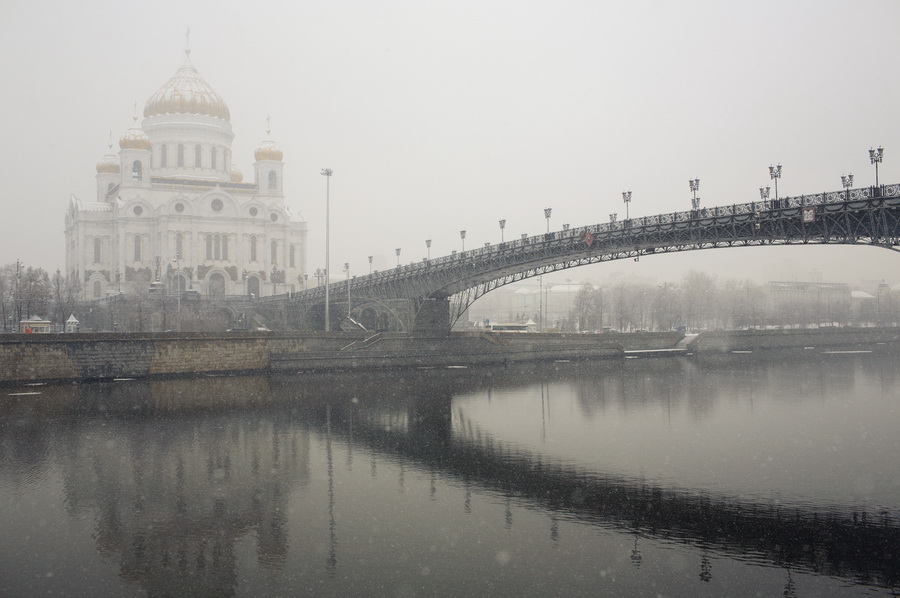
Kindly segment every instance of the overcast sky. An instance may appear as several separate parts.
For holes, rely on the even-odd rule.
[[[782,162],[781,196],[840,189],[840,174],[853,172],[858,187],[875,183],[867,149],[884,145],[880,182],[900,183],[900,76],[895,65],[900,52],[900,3],[895,0],[836,0],[731,2],[473,1],[189,2],[32,2],[6,0],[0,26],[0,73],[3,79],[0,156],[5,190],[0,235],[0,263],[23,262],[51,270],[64,265],[64,214],[71,195],[94,200],[96,163],[106,152],[110,128],[115,142],[130,125],[135,100],[139,109],[182,65],[186,27],[191,26],[192,64],[229,105],[234,132],[233,161],[252,181],[253,151],[265,137],[266,115],[271,115],[272,136],[284,151],[287,204],[310,222],[309,272],[324,265],[325,180],[319,170],[331,167],[331,259],[336,278],[347,261],[353,274],[367,273],[370,254],[381,269],[396,264],[395,247],[405,264],[426,256],[425,239],[433,239],[432,258],[461,248],[459,230],[467,229],[466,248],[500,241],[499,219],[506,218],[506,239],[544,231],[543,208],[552,207],[551,229],[605,222],[612,211],[624,215],[621,191],[632,190],[632,217],[690,208],[689,178],[700,177],[701,206],[751,201],[769,181],[768,165]],[[825,281],[900,280],[900,254],[882,249],[832,246],[701,251],[569,270],[558,276],[575,281],[603,278],[616,271],[676,280],[684,270],[705,269],[723,278],[804,279],[817,270]]]

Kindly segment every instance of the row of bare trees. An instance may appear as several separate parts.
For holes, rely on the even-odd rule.
[[[685,329],[689,331],[752,328],[770,326],[798,327],[860,325],[896,325],[900,320],[900,297],[890,293],[879,293],[877,297],[853,303],[848,286],[841,292],[826,292],[812,291],[790,295],[778,295],[770,289],[747,280],[729,280],[719,283],[715,277],[703,272],[690,271],[680,281],[654,285],[641,283],[624,282],[597,288],[587,282],[575,296],[571,310],[564,320],[546,324],[568,332],[610,329],[622,331]]]
[[[26,267],[19,262],[0,267],[0,315],[3,321],[1,326],[4,331],[11,332],[17,330],[20,321],[35,316],[45,318],[57,324],[63,324],[74,308],[80,294],[80,283],[77,277],[69,277],[63,274],[57,269],[52,275],[41,268]]]

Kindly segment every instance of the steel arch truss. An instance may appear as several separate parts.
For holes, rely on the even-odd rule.
[[[478,299],[499,287],[540,275],[590,264],[655,254],[715,248],[802,244],[849,244],[870,245],[897,250],[900,245],[900,184],[875,188],[866,188],[780,199],[776,202],[758,202],[659,215],[563,230],[406,265],[331,285],[332,295],[338,297],[349,289],[351,295],[371,299],[406,299],[416,306],[428,299],[450,300],[450,326]],[[316,303],[324,300],[324,286],[297,294],[295,301]]]

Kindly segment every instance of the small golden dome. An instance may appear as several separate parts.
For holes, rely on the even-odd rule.
[[[233,183],[241,183],[243,180],[243,175],[239,168],[232,163],[230,166],[230,181]]]
[[[283,157],[283,152],[273,140],[267,139],[261,143],[261,145],[254,151],[254,156],[257,161],[269,160],[272,161],[281,161]]]
[[[136,126],[128,129],[119,141],[120,149],[130,149],[151,150],[151,144],[149,139],[142,129]]]
[[[120,173],[120,165],[118,157],[112,154],[108,154],[103,156],[96,166],[97,173]]]
[[[219,118],[226,121],[230,121],[230,112],[224,101],[199,74],[188,58],[172,78],[147,100],[143,113],[145,118],[157,115],[174,114],[186,114],[203,115]]]

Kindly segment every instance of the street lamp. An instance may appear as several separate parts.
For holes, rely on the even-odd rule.
[[[623,191],[622,193],[623,201],[626,207],[626,221],[630,219],[629,212],[629,207],[631,200],[632,196],[632,192],[630,191]]]
[[[466,230],[460,230],[460,235],[462,246],[462,252],[465,252],[465,246]]]
[[[505,242],[504,241],[504,231],[506,223],[506,219],[503,219],[499,220],[499,225],[501,233],[501,243]]]
[[[546,221],[547,225],[546,228],[546,232],[549,233],[549,226],[550,228],[549,221],[551,216],[552,208],[548,208],[550,207],[544,209],[544,214]]]
[[[330,240],[329,236],[330,220],[330,178],[333,174],[333,170],[329,168],[323,168],[320,174],[326,177],[326,247],[325,251],[326,255],[325,274],[326,279],[325,294],[325,332],[330,331],[330,297],[329,286],[327,278],[330,267]]]
[[[400,258],[401,248],[396,248],[395,250],[397,258],[397,266],[399,269],[400,265]]]
[[[775,181],[775,198],[776,206],[779,206],[778,181],[782,174],[782,166],[780,163],[775,166],[769,165],[770,178]]]
[[[880,186],[879,185],[878,174],[878,164],[882,163],[883,157],[883,147],[880,146],[876,149],[870,149],[869,151],[870,163],[875,165],[876,179],[876,187]]]
[[[609,214],[610,224],[613,225],[614,225],[617,219],[617,213],[611,213]]]
[[[351,306],[350,283],[350,264],[345,262],[344,266],[344,270],[347,274],[347,280],[346,278],[347,288],[348,312],[347,318],[350,319],[351,315]]]
[[[852,186],[853,182],[853,174],[851,173],[848,175],[841,175],[842,186],[845,188],[845,199],[849,202],[849,191]]]
[[[425,242],[427,250],[427,256],[430,261],[430,251],[432,243],[432,239],[426,239]]]
[[[369,255],[371,256],[368,256],[369,268],[369,273],[371,276],[372,272],[373,256]]]
[[[768,209],[768,201],[770,194],[770,187],[768,186],[763,187],[761,186],[759,190],[761,199],[764,205],[764,209]]]
[[[696,178],[694,179],[689,179],[690,190],[692,191],[692,198],[691,202],[692,208],[695,211],[699,209],[699,203],[700,199],[697,195],[699,188],[700,178]]]
[[[277,295],[277,284],[276,279],[278,271],[277,268],[277,264],[273,264],[271,274],[271,279],[273,286],[273,295]]]

